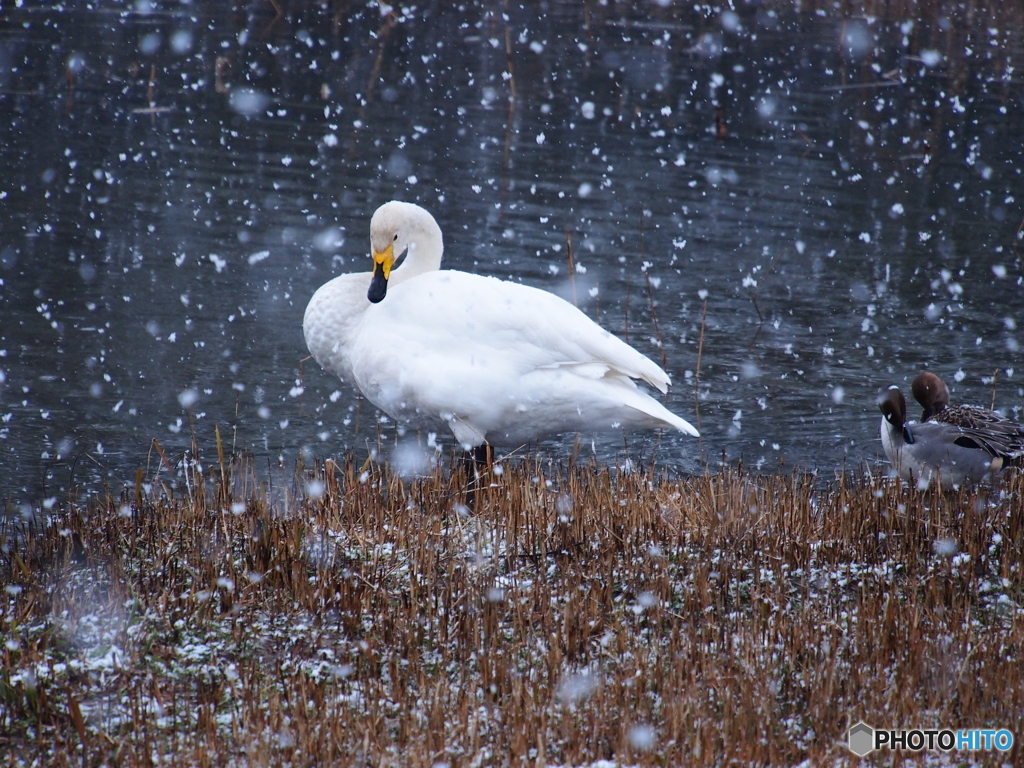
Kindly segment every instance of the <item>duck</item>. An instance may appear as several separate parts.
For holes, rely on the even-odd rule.
[[[911,384],[913,396],[923,408],[921,422],[934,422],[952,424],[983,446],[988,452],[1002,457],[1012,463],[1020,463],[1024,458],[1024,426],[1010,419],[1004,418],[994,411],[974,406],[959,404],[950,406],[950,393],[943,379],[930,371],[922,371],[916,375]]]
[[[538,288],[463,271],[441,269],[444,236],[430,212],[413,203],[392,200],[377,208],[370,221],[372,271],[339,275],[318,288],[304,312],[303,333],[309,352],[325,370],[355,385],[368,400],[392,418],[415,429],[437,433],[447,429],[467,452],[486,445],[518,447],[558,433],[669,427],[698,438],[699,431],[638,386],[638,382],[666,394],[671,378],[661,367],[558,296]]]
[[[990,479],[1000,472],[1006,463],[1005,458],[992,452],[958,426],[940,421],[908,422],[906,399],[897,386],[892,385],[878,402],[881,411],[880,438],[886,455],[896,471],[904,480],[925,488],[934,482],[948,488]]]

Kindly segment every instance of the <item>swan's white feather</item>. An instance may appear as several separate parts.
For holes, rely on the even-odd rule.
[[[320,365],[346,382],[353,383],[351,363],[349,359],[351,343],[363,312],[371,305],[365,296],[371,277],[371,273],[353,273],[340,275],[326,283],[316,291],[308,304],[304,314],[303,327],[307,348]]]
[[[425,268],[422,261],[405,273],[408,263],[394,270],[384,299],[373,305],[365,297],[371,274],[344,275],[326,284],[316,293],[307,308],[303,328],[310,351],[325,368],[354,383],[370,401],[396,419],[421,429],[449,427],[460,442],[469,447],[486,442],[515,446],[556,432],[670,426],[696,436],[697,430],[637,387],[636,378],[665,392],[670,378],[658,365],[589,319],[584,313],[554,294],[516,283],[463,272]],[[440,263],[440,233],[416,218],[430,215],[416,206],[389,203],[375,214],[371,237],[376,250],[393,241],[396,252],[404,243],[405,218],[415,217],[416,249],[411,247],[408,261],[418,253]],[[389,226],[400,236],[394,240]]]

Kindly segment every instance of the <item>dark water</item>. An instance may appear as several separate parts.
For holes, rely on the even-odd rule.
[[[995,383],[997,405],[1020,416],[1024,381],[1019,328],[1024,322],[1020,228],[1024,198],[1024,14],[1015,9],[923,19],[844,17],[765,3],[722,13],[685,3],[617,4],[550,2],[542,12],[496,2],[426,3],[407,16],[360,4],[303,3],[206,4],[99,2],[89,8],[4,4],[0,18],[0,495],[15,508],[69,492],[133,483],[136,468],[156,471],[155,437],[172,463],[196,439],[210,457],[217,424],[229,446],[253,452],[260,464],[289,470],[303,452],[325,457],[396,441],[396,427],[306,357],[300,319],[313,290],[338,272],[367,269],[368,216],[388,198],[418,201],[434,213],[446,235],[446,265],[526,282],[576,299],[588,314],[666,366],[674,379],[668,406],[696,424],[694,375],[704,325],[697,395],[702,442],[671,433],[581,442],[607,460],[651,457],[684,472],[725,457],[770,471],[797,465],[827,471],[878,459],[877,392],[927,366],[947,377],[955,399],[989,404]],[[578,269],[569,281],[567,232]],[[573,437],[544,446],[566,452]]]

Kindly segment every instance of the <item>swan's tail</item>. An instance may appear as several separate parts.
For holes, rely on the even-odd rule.
[[[699,438],[699,432],[692,424],[670,411],[656,400],[636,389],[631,397],[627,398],[627,405],[671,426],[684,433]]]
[[[660,367],[638,353],[634,354],[647,365],[627,370],[620,367],[614,368],[606,362],[597,362],[562,364],[540,369],[563,371],[598,383],[599,387],[611,387],[616,391],[615,398],[621,398],[623,404],[649,416],[655,421],[664,423],[682,432],[695,437],[700,437],[698,430],[684,419],[671,412],[656,400],[638,388],[632,377],[641,378],[665,391],[669,381],[668,376]],[[660,373],[660,378],[655,374]]]

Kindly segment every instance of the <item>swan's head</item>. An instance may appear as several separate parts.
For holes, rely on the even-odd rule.
[[[372,216],[370,226],[371,251],[374,263],[373,274],[367,298],[375,304],[385,297],[391,271],[408,262],[402,271],[405,276],[438,269],[443,248],[441,231],[433,217],[424,209],[414,204],[397,201],[391,201],[378,208]]]

